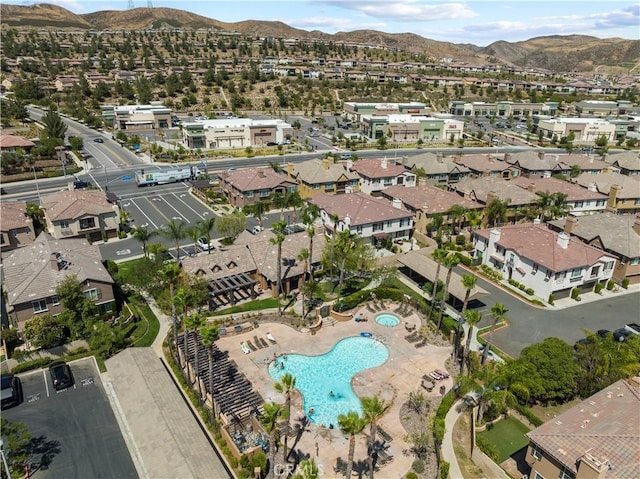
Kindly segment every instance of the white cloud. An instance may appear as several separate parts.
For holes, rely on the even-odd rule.
[[[350,18],[338,17],[307,17],[309,18],[293,19],[285,21],[285,23],[297,28],[308,30],[315,29],[332,33],[340,31],[349,31],[361,29],[370,29],[383,30],[386,26],[386,24],[381,22],[362,22],[354,23]]]
[[[74,0],[47,0],[46,4],[47,3],[59,6],[64,8],[76,14],[80,14],[84,13],[88,11],[85,4],[83,2]]]
[[[334,6],[364,13],[371,17],[400,22],[416,22],[450,20],[456,20],[468,18],[473,18],[478,16],[466,3],[446,3],[428,4],[420,0],[408,0],[392,2],[379,2],[375,1],[365,2],[355,0],[339,1],[334,1],[325,2]]]

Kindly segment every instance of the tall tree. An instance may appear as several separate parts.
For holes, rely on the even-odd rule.
[[[178,327],[177,329],[178,319],[176,313],[176,306],[174,301],[175,293],[175,289],[180,277],[181,269],[178,263],[174,263],[173,262],[165,265],[159,272],[162,280],[169,287],[169,291],[172,314],[172,322],[174,345],[180,367],[182,367],[182,362],[178,350]]]
[[[297,222],[297,209],[301,207],[304,203],[298,191],[294,190],[295,191],[288,191],[285,196],[285,204],[287,208],[293,208],[293,223]]]
[[[271,196],[271,202],[275,208],[280,209],[280,222],[284,221],[284,209],[286,208],[287,204],[286,196],[279,192],[274,192]]]
[[[461,331],[462,325],[466,317],[465,315],[469,299],[471,292],[475,287],[477,283],[477,277],[471,274],[464,274],[461,281],[463,286],[465,289],[465,296],[462,307],[460,315],[458,320],[456,336],[456,341],[454,345],[454,357],[457,358],[458,354]]]
[[[304,248],[298,253],[297,259],[302,262],[304,266],[301,284],[300,286],[300,290],[302,294],[302,313],[303,319],[305,316],[305,284],[307,276],[309,269],[309,259],[310,261],[309,253],[309,249]]]
[[[449,292],[449,287],[453,269],[459,262],[458,256],[455,254],[450,254],[444,259],[443,264],[447,270],[447,274],[443,294],[441,301],[441,312],[438,323],[437,328],[438,332],[440,329],[441,323],[446,307],[446,303],[448,298]]]
[[[361,398],[361,403],[363,411],[363,418],[370,426],[370,431],[368,443],[369,476],[369,479],[373,479],[374,475],[373,448],[376,438],[378,418],[379,420],[389,408],[391,405],[375,396]]]
[[[491,348],[493,340],[493,335],[498,322],[503,321],[508,310],[504,304],[500,303],[495,303],[491,309],[492,317],[492,324],[487,343],[483,351],[482,357],[481,364],[484,365],[488,356],[489,351]]]
[[[41,122],[43,123],[44,127],[45,134],[48,138],[57,140],[59,145],[63,144],[64,138],[67,131],[67,126],[62,120],[56,111],[49,109],[49,111],[42,117]]]
[[[467,208],[459,204],[453,204],[447,212],[452,219],[454,228],[454,233],[457,234],[462,230],[461,226],[468,212]]]
[[[197,226],[200,232],[203,236],[207,238],[208,244],[211,244],[211,235],[213,230],[215,226],[215,217],[212,216],[201,220],[197,222]],[[210,254],[212,248],[208,248],[208,254]]]
[[[342,289],[344,282],[347,258],[349,257],[349,253],[354,250],[358,235],[347,229],[338,233],[337,238],[337,246],[339,253],[342,257],[341,262],[338,287]]]
[[[463,359],[460,366],[460,374],[463,375],[465,363],[469,371],[470,368],[468,363],[469,357],[471,341],[473,336],[473,330],[476,324],[480,322],[482,318],[482,313],[477,310],[466,310],[464,315],[466,324],[467,324],[468,328],[464,352]]]
[[[206,325],[207,321],[205,317],[198,313],[193,313],[185,318],[184,323],[186,336],[184,345],[185,347],[185,356],[189,356],[189,337],[191,335],[194,352],[194,376],[200,396],[202,398],[202,393],[200,377],[199,349],[199,341],[198,334],[200,328]]]
[[[178,263],[180,259],[180,241],[186,237],[187,233],[187,224],[183,221],[177,222],[174,220],[170,220],[162,229],[158,230],[160,235],[171,241],[173,241],[175,245],[177,257]]]
[[[346,479],[351,478],[353,467],[353,462],[355,450],[355,436],[361,433],[366,424],[365,420],[359,416],[357,412],[351,411],[346,414],[340,414],[338,417],[338,425],[343,434],[347,435],[349,438],[349,445],[346,474]]]
[[[288,436],[291,426],[291,422],[290,418],[291,414],[291,395],[296,385],[296,377],[289,373],[285,373],[274,386],[275,390],[285,395],[285,414],[287,423],[286,432],[284,436],[284,454],[285,462],[287,461],[288,453]]]
[[[508,198],[504,200],[496,198],[490,202],[486,205],[485,210],[485,216],[490,224],[495,227],[499,224],[504,224],[507,220],[507,215],[508,207],[511,201],[512,200]]]
[[[441,265],[447,256],[447,251],[439,248],[432,253],[432,258],[437,264],[435,279],[434,278],[432,293],[430,310],[429,311],[427,322],[431,322],[433,311],[435,306],[437,295],[437,289]]]
[[[201,330],[201,341],[203,346],[207,349],[208,363],[208,379],[207,383],[209,392],[211,396],[212,419],[214,418],[215,412],[213,390],[214,375],[213,374],[213,354],[214,352],[213,347],[219,335],[219,328],[215,326],[204,326]]]
[[[260,422],[269,436],[269,471],[267,476],[271,477],[275,467],[275,460],[276,438],[278,431],[278,423],[284,412],[282,405],[275,403],[265,403],[263,406],[264,410],[262,415],[260,418]]]
[[[281,306],[280,297],[283,293],[282,282],[282,244],[285,239],[284,230],[286,226],[285,222],[280,221],[273,224],[272,226],[276,236],[270,239],[270,243],[277,246],[277,277],[278,299],[278,314],[281,314]]]

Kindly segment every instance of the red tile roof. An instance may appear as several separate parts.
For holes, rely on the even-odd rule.
[[[22,201],[2,201],[0,204],[0,227],[2,231],[7,232],[11,230],[28,227],[32,224],[32,220],[26,214],[26,202]]]
[[[0,148],[10,148],[25,147],[27,148],[36,146],[35,144],[29,140],[15,135],[7,134],[2,134],[0,137]]]
[[[454,205],[458,204],[468,209],[481,209],[485,206],[477,202],[461,196],[456,193],[427,184],[413,187],[408,187],[397,185],[386,188],[381,192],[383,196],[389,199],[398,198],[406,205],[418,211],[422,211],[428,215],[436,213],[445,213]]]
[[[253,191],[271,189],[283,184],[292,185],[297,184],[290,180],[285,174],[277,173],[272,168],[243,168],[229,173],[225,180],[229,184],[240,191]]]
[[[339,195],[335,195],[323,193],[314,196],[309,202],[317,205],[320,209],[324,210],[331,215],[337,215],[340,220],[344,220],[348,216],[351,218],[350,223],[352,226],[363,225],[403,218],[412,218],[414,215],[403,207],[399,208],[394,207],[392,203],[385,199],[372,197],[364,193],[357,192]]]
[[[354,162],[351,169],[356,172],[361,176],[368,178],[382,178],[395,177],[401,175],[408,170],[403,165],[394,165],[393,160],[383,159],[364,159]]]

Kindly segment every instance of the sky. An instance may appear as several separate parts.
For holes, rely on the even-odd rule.
[[[581,34],[604,38],[617,37],[640,40],[640,2],[580,0],[533,1],[526,0],[444,1],[416,0],[262,0],[187,0],[169,1],[151,0],[152,6],[178,8],[224,22],[251,20],[281,21],[293,27],[309,31],[318,30],[329,33],[362,29],[370,29],[393,33],[414,33],[429,39],[484,46],[499,40],[514,42],[539,36]],[[46,3],[57,4],[77,14],[88,13],[101,10],[126,10],[130,0],[46,0]],[[29,0],[2,0],[8,4],[29,5],[37,2]],[[147,7],[149,0],[133,0],[134,7]]]

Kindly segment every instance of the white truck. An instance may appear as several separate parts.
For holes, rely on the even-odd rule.
[[[165,184],[193,179],[197,178],[202,173],[197,167],[191,166],[182,167],[159,170],[140,170],[135,173],[135,179],[138,186],[154,185]]]

